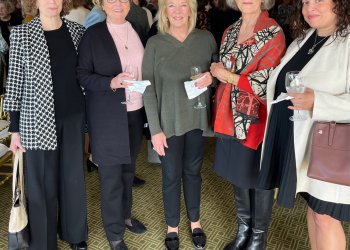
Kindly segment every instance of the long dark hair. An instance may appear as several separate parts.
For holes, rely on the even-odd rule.
[[[334,4],[333,12],[337,15],[337,22],[336,26],[335,37],[343,37],[347,36],[350,32],[349,26],[350,26],[350,0],[332,0]],[[304,19],[302,12],[302,6],[303,8],[302,0],[297,0],[295,4],[295,11],[293,17],[291,21],[291,26],[293,33],[293,37],[302,40],[305,36],[306,32],[310,27],[308,23]]]

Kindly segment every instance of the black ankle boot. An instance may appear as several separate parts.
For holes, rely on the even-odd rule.
[[[234,241],[225,246],[224,250],[238,250],[245,249],[252,233],[251,226],[251,218],[250,191],[249,189],[245,189],[234,187],[235,198],[236,204],[236,211],[238,219],[238,228],[236,236]]]
[[[254,219],[252,222],[252,235],[247,246],[247,250],[266,250],[268,229],[272,211],[273,202],[274,194],[274,190],[264,190],[254,189],[254,197],[253,201],[254,201],[253,205]]]

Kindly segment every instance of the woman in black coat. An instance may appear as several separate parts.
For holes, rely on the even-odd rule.
[[[94,162],[98,164],[98,169],[100,178],[102,215],[104,227],[111,249],[127,249],[123,239],[125,226],[134,233],[144,233],[146,229],[137,219],[131,219],[132,193],[132,187],[135,170],[136,157],[139,151],[142,139],[144,113],[142,95],[133,92],[125,93],[129,85],[125,80],[132,80],[138,77],[122,71],[126,65],[132,65],[138,68],[140,80],[141,68],[145,39],[138,28],[125,19],[130,9],[130,0],[100,0],[99,4],[106,13],[106,21],[95,24],[86,31],[79,47],[78,78],[80,83],[84,88],[86,100],[88,128],[90,135],[91,150]],[[126,96],[130,96],[133,103],[125,105]]]

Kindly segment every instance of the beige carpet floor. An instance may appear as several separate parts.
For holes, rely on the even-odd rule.
[[[166,227],[164,221],[161,188],[161,169],[159,165],[148,163],[146,144],[144,144],[137,162],[137,175],[147,181],[143,187],[134,188],[134,195],[133,216],[147,225],[148,231],[142,235],[137,235],[126,231],[125,240],[130,250],[149,250],[164,249],[163,242]],[[236,229],[236,220],[232,194],[232,186],[216,175],[212,170],[213,152],[214,144],[213,140],[208,140],[202,174],[203,180],[201,210],[201,221],[208,238],[207,250],[215,249],[221,249],[232,239]],[[304,200],[298,198],[295,207],[291,209],[284,209],[274,205],[268,240],[268,249],[281,250],[303,250],[310,249],[308,240],[305,213],[306,207]],[[86,173],[86,183],[88,202],[89,250],[109,249],[102,225],[100,211],[99,186],[97,171]],[[7,226],[11,199],[10,195],[11,189],[9,180],[5,185],[0,187],[0,250],[7,250]],[[193,249],[190,238],[189,225],[187,220],[183,200],[182,203],[180,233],[180,249],[185,250]],[[349,247],[350,239],[350,226],[346,223],[344,227],[347,234],[347,242]],[[69,249],[68,244],[59,241],[59,249]]]

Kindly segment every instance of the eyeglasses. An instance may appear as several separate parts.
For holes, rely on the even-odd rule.
[[[302,0],[302,4],[305,5],[311,4],[309,3],[312,1],[309,0]],[[314,0],[314,3],[319,4],[323,2],[323,0]]]
[[[108,4],[109,3],[114,3],[119,0],[110,0],[106,0]],[[119,1],[121,3],[127,3],[130,1],[128,0],[120,0]]]

